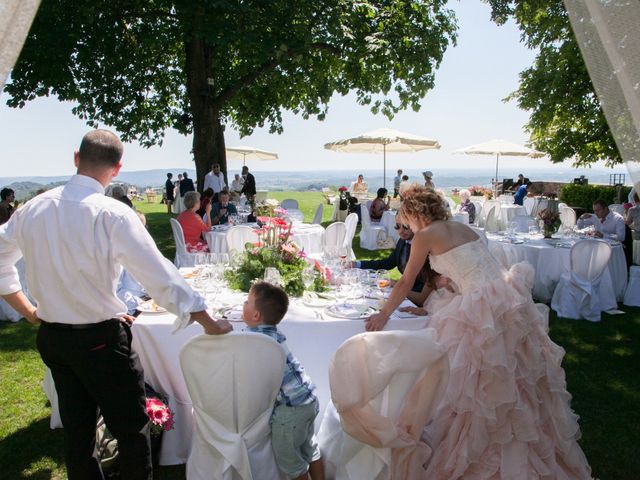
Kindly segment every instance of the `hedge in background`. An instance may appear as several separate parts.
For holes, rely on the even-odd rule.
[[[621,203],[625,203],[627,199],[631,187],[619,187],[599,185],[587,185],[567,184],[562,187],[559,195],[560,201],[565,203],[570,206],[575,207],[581,207],[590,212],[594,201],[601,198],[608,204]],[[618,198],[618,190],[621,189],[621,199]]]

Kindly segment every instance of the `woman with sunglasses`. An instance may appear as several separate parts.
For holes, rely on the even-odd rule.
[[[430,303],[431,315],[429,326],[436,331],[436,340],[447,348],[450,364],[450,375],[446,394],[429,428],[433,455],[424,473],[424,478],[444,479],[463,478],[487,479],[500,478],[557,478],[590,479],[591,470],[577,442],[579,431],[576,416],[571,410],[561,363],[565,351],[552,342],[545,329],[546,321],[530,297],[534,271],[529,264],[518,264],[507,271],[496,261],[482,241],[468,226],[450,220],[440,197],[430,189],[419,186],[407,191],[399,214],[415,232],[410,257],[404,273],[379,313],[368,318],[366,328],[370,331],[381,330],[404,298],[428,256],[434,269],[449,278],[457,285],[460,292]]]

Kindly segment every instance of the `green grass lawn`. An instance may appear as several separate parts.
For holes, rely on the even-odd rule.
[[[603,480],[640,480],[640,457],[637,453],[640,443],[640,376],[637,369],[640,364],[640,309],[624,307],[626,314],[617,316],[604,315],[601,323],[557,319],[553,313],[550,322],[552,339],[567,351],[564,363],[569,390],[573,396],[572,407],[580,417],[582,438],[580,442],[593,469],[594,477]],[[40,386],[45,371],[35,347],[35,336],[37,328],[23,322],[15,324],[0,322],[0,473],[0,479],[66,479],[62,454],[62,430],[49,430],[49,407]],[[140,203],[136,206],[146,214],[149,230],[164,255],[172,259],[175,252],[166,209],[164,205]],[[321,194],[313,192],[274,192],[271,196],[279,199],[296,198],[307,222],[311,220],[318,204],[323,201]],[[154,479],[184,480],[184,466],[157,468]],[[383,251],[372,252],[359,249],[359,238],[354,238],[354,249],[358,258],[376,258],[387,254]],[[322,219],[328,222],[333,212],[328,205]]]

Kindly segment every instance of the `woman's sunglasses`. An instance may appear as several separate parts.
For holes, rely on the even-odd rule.
[[[396,230],[400,230],[398,229],[402,228],[405,230],[410,230],[410,226],[405,224],[400,224],[396,223],[394,226],[395,231]]]

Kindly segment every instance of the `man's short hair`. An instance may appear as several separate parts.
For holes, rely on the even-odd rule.
[[[112,188],[111,192],[111,196],[114,198],[120,198],[125,196],[125,194],[124,190],[122,186],[117,185]]]
[[[593,202],[593,206],[598,205],[604,208],[608,208],[608,203],[603,200],[604,199],[599,198]]]
[[[248,173],[249,169],[247,166],[243,166],[242,168],[242,172],[244,173]]]
[[[170,172],[168,173],[167,174],[167,178],[171,179],[173,176],[174,175]]]
[[[186,192],[183,199],[185,208],[190,209],[194,207],[200,199],[200,195],[198,192],[194,191],[189,191],[191,192]]]
[[[219,192],[219,196],[223,195],[230,196],[230,193],[227,187],[225,187]]]
[[[13,194],[15,194],[14,190],[13,190],[10,188],[6,187],[1,190],[0,191],[0,199],[3,201]]]
[[[123,145],[118,136],[107,130],[97,129],[91,131],[84,135],[79,148],[79,165],[102,168],[112,168],[117,166],[121,159],[123,154]]]
[[[188,178],[188,175],[186,171],[184,172],[183,173],[183,178]]]
[[[263,323],[269,325],[278,325],[285,315],[288,309],[289,301],[287,294],[282,288],[265,282],[257,282],[251,287],[254,297],[256,310],[260,313]]]
[[[402,178],[403,181],[405,181],[409,180],[409,176],[407,175],[403,175]]]

